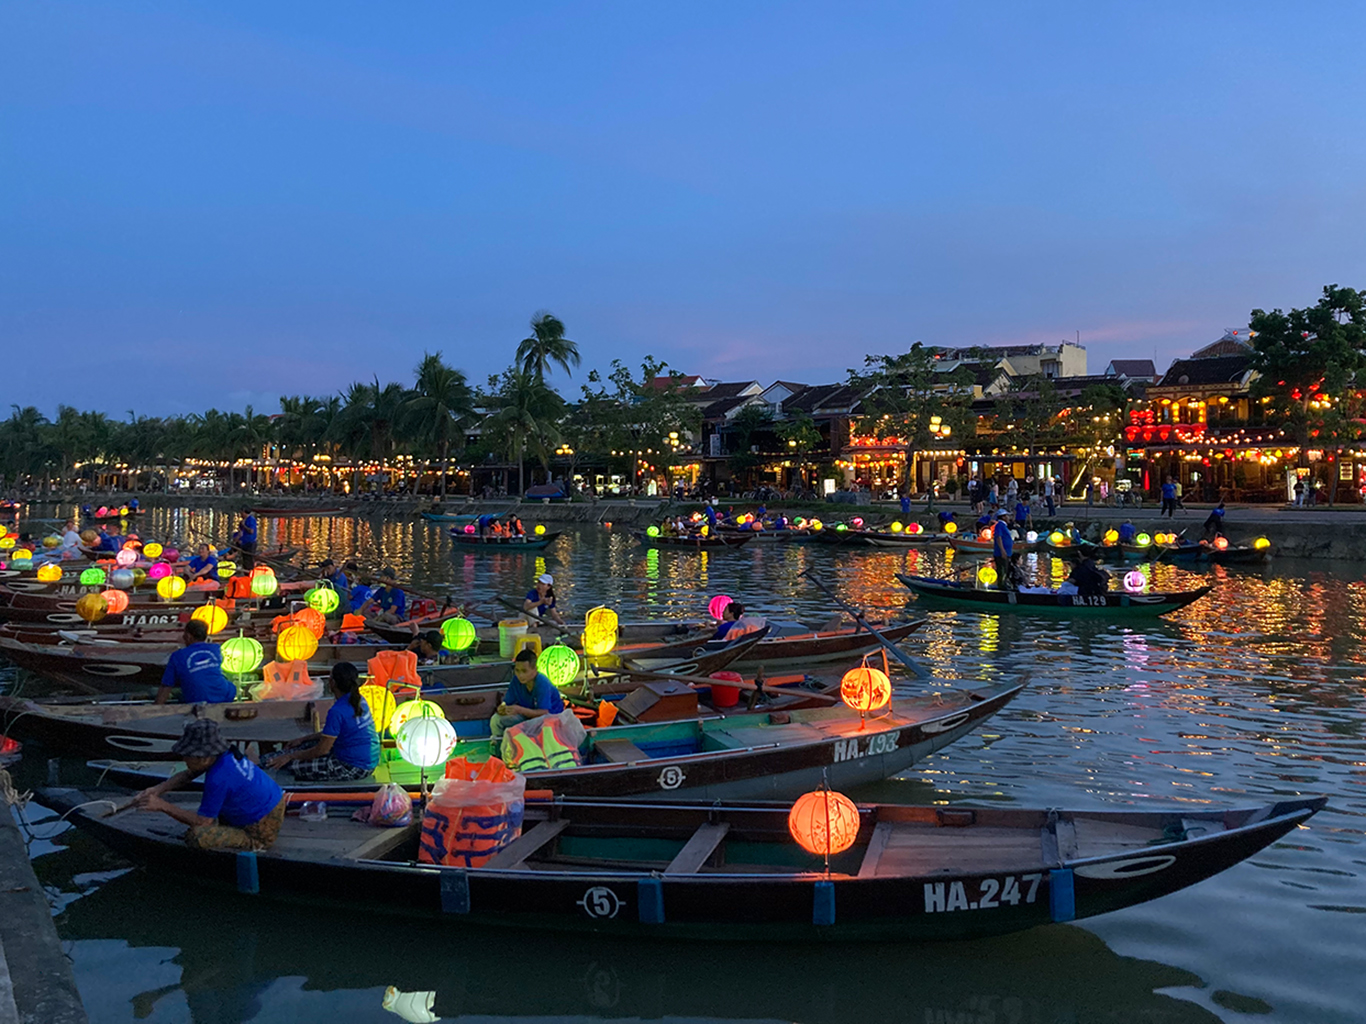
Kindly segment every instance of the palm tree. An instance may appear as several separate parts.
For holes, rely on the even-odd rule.
[[[426,354],[416,369],[416,389],[406,403],[414,436],[433,442],[442,458],[441,497],[446,497],[450,447],[453,435],[458,439],[457,427],[474,412],[473,395],[464,373],[443,363],[441,352]]]
[[[559,435],[556,424],[563,409],[563,399],[532,371],[514,368],[505,372],[498,396],[499,407],[490,419],[486,432],[501,433],[511,441],[518,465],[518,494],[524,492],[524,454],[529,443],[536,448],[543,464],[547,464],[549,448],[558,442]]]
[[[543,382],[547,370],[552,362],[562,367],[568,376],[571,364],[576,367],[581,363],[576,343],[564,338],[565,326],[560,320],[547,311],[540,311],[531,320],[532,335],[521,342],[516,353],[516,360],[524,371],[535,375],[538,381]]]

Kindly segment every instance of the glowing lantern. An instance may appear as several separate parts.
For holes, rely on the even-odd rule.
[[[477,637],[475,627],[466,618],[448,618],[442,623],[441,630],[443,640],[442,644],[445,649],[458,652],[463,652],[475,644]]]
[[[115,589],[106,589],[99,594],[105,599],[109,614],[121,614],[129,607],[130,599],[126,592]]]
[[[421,768],[430,768],[444,763],[454,748],[456,741],[455,729],[443,718],[422,717],[411,720],[395,732],[397,746],[400,756],[409,763]]]
[[[62,577],[62,571],[60,567],[54,564],[47,564],[42,566],[37,570],[36,575],[37,580],[44,582],[54,582],[59,581]]]
[[[956,533],[958,528],[956,523],[952,521],[944,523],[943,529],[945,533],[950,534]]]
[[[310,589],[305,595],[305,601],[310,607],[325,616],[335,611],[339,607],[340,599],[335,589],[330,586],[320,586]]]
[[[835,530],[838,532],[844,532],[848,530],[848,525],[844,523],[840,523],[835,526]]]
[[[54,535],[49,535],[44,537],[42,542],[44,549],[56,549],[61,543],[61,537]]]
[[[1118,542],[1119,538],[1119,534],[1117,530],[1111,529],[1105,532],[1103,536],[1103,542],[1108,545],[1112,545]]]
[[[273,573],[254,574],[251,580],[251,593],[258,598],[267,598],[272,596],[278,591],[278,580]]]
[[[109,514],[109,510],[107,506],[100,506],[96,512],[96,518],[107,517]]]
[[[146,571],[140,568],[135,568],[131,570],[134,578],[134,587],[139,586],[146,582],[148,578],[148,575]]]
[[[472,524],[467,524],[464,528],[464,533],[468,535],[473,535],[476,533],[476,529],[475,525],[471,523]]]
[[[130,507],[125,505],[119,509],[119,513],[121,516],[125,516],[129,515],[130,511]]]
[[[1031,530],[1026,533],[1026,543],[1033,544],[1037,543],[1039,535],[1036,531]]]
[[[699,531],[700,536],[705,537],[709,536],[710,530],[709,525],[704,523],[700,526]]]
[[[228,616],[224,609],[214,604],[207,604],[194,609],[190,619],[203,622],[211,636],[220,632],[228,625]]]
[[[904,528],[903,524],[899,521],[893,521],[890,526],[890,531],[893,533],[901,533]]]
[[[993,538],[993,530],[990,528],[985,528],[980,531],[978,539],[984,542],[990,542]]]
[[[1135,539],[1135,543],[1140,547],[1145,547],[1151,545],[1151,537],[1146,533],[1139,533]]]
[[[315,638],[320,639],[327,628],[323,614],[312,607],[304,607],[292,612],[290,616],[290,625],[298,625],[308,630]]]
[[[546,527],[542,524],[537,524],[534,528],[535,535],[540,536],[544,535],[546,532]]]
[[[172,548],[168,548],[163,551],[162,556],[164,560],[170,563],[176,562],[179,558],[179,553],[178,549]]]
[[[152,565],[147,572],[147,578],[154,582],[158,581],[170,575],[171,575],[171,568],[166,562],[159,562]]]
[[[855,529],[861,529],[864,524],[864,520],[860,517],[856,517],[852,520],[852,524]]]
[[[759,521],[755,521],[751,516],[751,525],[756,532],[764,530],[763,522]],[[845,528],[843,524],[841,524],[841,529]]]
[[[178,576],[164,576],[157,583],[156,590],[159,597],[166,601],[171,601],[179,599],[185,594],[187,587],[185,580]]]
[[[819,519],[812,519],[810,523],[811,529],[815,531],[819,531],[823,529],[824,523]]]
[[[1054,531],[1049,534],[1048,539],[1049,543],[1055,545],[1060,545],[1064,544],[1065,540],[1064,534],[1059,531]]]
[[[913,535],[917,535],[924,531],[920,523],[916,522],[912,522],[906,526],[905,532]]]
[[[160,543],[154,542],[150,542],[144,546],[143,551],[144,556],[149,559],[154,560],[160,557],[163,551],[163,547]]]
[[[538,659],[537,666],[556,687],[563,687],[571,684],[579,673],[580,666],[578,654],[566,645],[554,644],[545,649]]]
[[[857,806],[842,794],[828,790],[819,790],[801,796],[794,804],[789,814],[788,825],[790,833],[799,845],[809,853],[827,858],[843,852],[853,846],[857,838],[861,822]]]
[[[121,549],[133,551],[135,555],[140,545],[135,535],[128,539],[121,545]]]
[[[1264,550],[1270,547],[1270,541],[1264,537],[1259,537],[1254,542],[1254,548],[1258,550]]]
[[[0,549],[9,550],[15,548],[16,544],[15,538],[11,536],[0,537]]]
[[[878,710],[890,703],[891,687],[889,677],[881,671],[865,665],[846,672],[842,678],[840,690],[841,700],[849,707],[862,713]]]
[[[108,606],[104,598],[99,593],[86,593],[76,601],[76,613],[88,623],[94,623],[104,618],[108,612]]]
[[[726,607],[731,604],[733,599],[727,595],[722,594],[714,596],[709,602],[708,607],[708,612],[711,617],[718,622],[722,620],[724,613]]]
[[[585,654],[591,657],[600,657],[610,653],[616,645],[618,638],[619,617],[615,611],[606,607],[597,607],[590,610],[585,617],[585,628],[582,639]]]
[[[32,550],[25,548],[15,548],[12,553],[12,559],[16,561],[31,561],[32,555]]]
[[[136,562],[137,558],[136,551],[125,548],[118,551],[115,556],[115,563],[121,567],[130,567]]]
[[[382,734],[389,725],[396,710],[396,703],[392,693],[384,686],[372,684],[366,684],[359,687],[359,692],[369,706],[377,732]]]
[[[1215,548],[1221,551],[1225,550],[1229,547],[1229,543],[1226,537],[1220,536],[1215,539],[1214,544]]]
[[[125,568],[118,568],[109,574],[109,584],[114,587],[121,589],[129,589],[135,585],[136,580],[132,570]]]
[[[984,565],[979,570],[977,576],[978,580],[983,584],[988,586],[993,585],[997,582],[998,576],[996,569],[990,565]]]
[[[1137,570],[1132,570],[1125,575],[1124,580],[1125,589],[1131,592],[1140,592],[1144,590],[1147,584],[1147,580],[1143,573]]]
[[[795,521],[795,525],[800,528],[805,528],[808,526],[808,522],[805,518],[799,516]]]
[[[243,675],[255,671],[261,664],[264,659],[264,652],[261,644],[253,638],[241,636],[225,641],[222,645],[222,667],[224,672],[236,675]]]
[[[393,732],[397,733],[409,721],[425,717],[445,719],[444,711],[439,704],[423,699],[414,699],[405,702],[397,707],[392,714],[388,723]]]
[[[217,567],[217,576],[222,580],[226,580],[232,578],[235,574],[237,569],[236,562],[229,560],[220,560]]]
[[[318,645],[317,637],[306,627],[301,625],[294,625],[288,627],[280,633],[277,639],[277,660],[290,661],[301,660],[306,661],[316,653]]]
[[[646,531],[647,537],[656,538],[660,536],[660,530],[658,526],[653,524],[648,526]]]

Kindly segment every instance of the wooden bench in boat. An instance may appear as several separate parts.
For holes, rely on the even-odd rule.
[[[638,761],[649,760],[649,755],[628,739],[600,739],[595,742],[594,749],[607,761],[613,763],[629,763]]]
[[[703,823],[664,870],[664,874],[696,874],[718,848],[730,829],[729,823]]]

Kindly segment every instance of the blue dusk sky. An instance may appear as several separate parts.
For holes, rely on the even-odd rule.
[[[372,3],[8,2],[0,6],[0,344],[6,365],[0,402],[164,414],[253,405],[274,412],[280,392],[326,394],[371,376],[408,382],[424,350],[440,350],[476,382],[506,366],[537,309],[563,318],[588,368],[652,354],[685,372],[727,379],[838,381],[869,352],[903,351],[912,341],[950,345],[1054,342],[1079,336],[1097,373],[1114,357],[1174,358],[1246,322],[1250,308],[1312,304],[1325,282],[1366,287],[1365,4],[1348,4]]]

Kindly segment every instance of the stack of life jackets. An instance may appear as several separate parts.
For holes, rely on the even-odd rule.
[[[458,758],[447,763],[445,777],[438,782],[423,817],[418,862],[469,868],[481,866],[521,835],[525,806],[525,777],[511,771],[496,757],[480,763]]]
[[[586,739],[586,730],[570,708],[557,715],[544,715],[519,724],[508,729],[503,736],[502,747],[503,758],[507,765],[521,772],[568,769],[583,763],[579,745]]]

